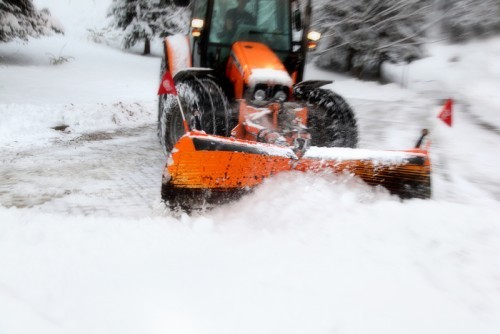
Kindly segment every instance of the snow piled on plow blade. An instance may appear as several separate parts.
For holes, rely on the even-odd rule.
[[[417,156],[424,157],[425,155],[421,153],[408,152],[404,151],[392,151],[376,150],[362,149],[344,148],[310,147],[302,157],[305,158],[340,161],[353,160],[369,160],[376,164],[399,164]]]

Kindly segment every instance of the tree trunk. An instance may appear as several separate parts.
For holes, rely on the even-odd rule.
[[[143,55],[149,55],[150,53],[150,41],[147,37],[145,40],[145,43]]]
[[[345,67],[346,65],[345,71],[348,73],[355,74],[353,62],[353,59],[356,52],[356,50],[351,47],[349,47]]]

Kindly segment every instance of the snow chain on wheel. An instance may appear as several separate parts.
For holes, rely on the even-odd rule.
[[[356,120],[353,111],[344,99],[337,94],[329,90],[316,88],[303,93],[300,97],[304,99],[307,103],[308,109],[308,126],[311,137],[311,145],[323,147],[341,147],[356,148],[358,141],[358,132]]]
[[[230,132],[229,125],[231,111],[229,103],[223,91],[217,83],[209,77],[197,77],[193,74],[187,74],[176,80],[176,88],[188,123],[191,129],[203,130],[208,134],[213,134],[223,136],[228,136]],[[165,153],[168,154],[181,136],[185,133],[183,125],[181,113],[178,105],[177,98],[173,95],[168,94],[163,97],[163,103],[160,102],[159,119],[159,132],[161,144]]]

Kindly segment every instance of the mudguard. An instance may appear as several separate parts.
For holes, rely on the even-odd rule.
[[[173,77],[180,71],[192,67],[191,55],[191,51],[190,44],[188,36],[184,35],[177,34],[169,36],[164,39],[165,54],[165,58],[167,61],[169,71]]]
[[[308,92],[326,85],[333,83],[333,81],[325,80],[307,80],[309,81],[304,81],[294,85],[292,89],[293,95],[297,98],[304,98]]]

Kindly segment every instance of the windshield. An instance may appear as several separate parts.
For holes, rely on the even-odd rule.
[[[262,42],[277,51],[286,51],[290,50],[291,37],[290,33],[289,0],[215,0],[214,3],[211,32],[209,38],[209,43],[215,43],[219,44],[230,45],[236,41],[251,41]]]

